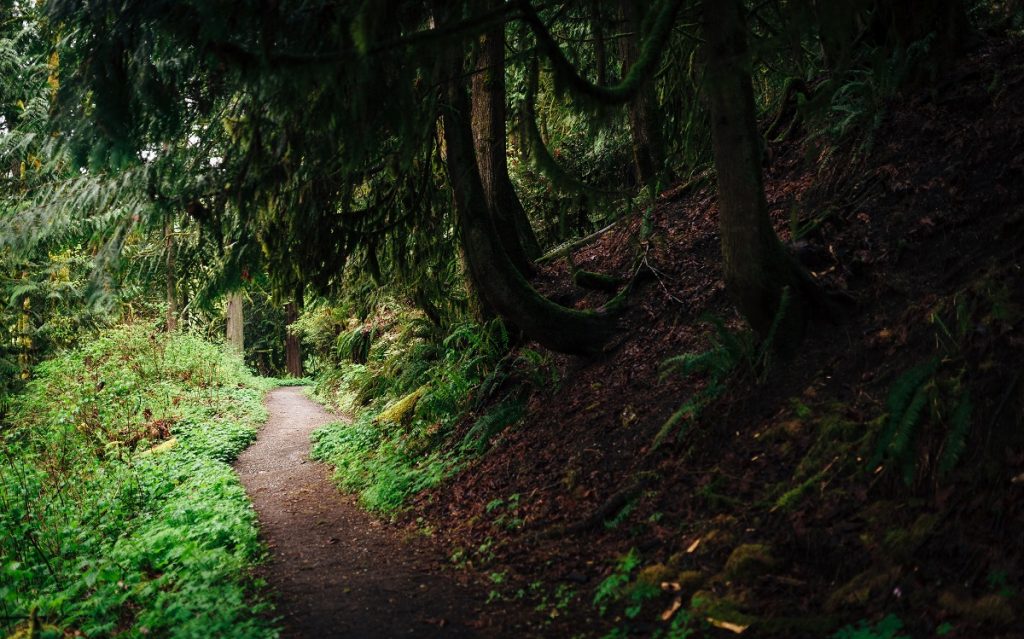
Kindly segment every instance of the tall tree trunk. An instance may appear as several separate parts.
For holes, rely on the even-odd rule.
[[[301,344],[298,336],[292,333],[291,326],[297,321],[301,311],[302,301],[302,295],[300,291],[296,296],[294,300],[287,303],[285,309],[286,331],[286,366],[287,372],[290,376],[298,378],[303,376]]]
[[[776,346],[786,351],[796,344],[803,332],[806,321],[804,290],[809,281],[782,246],[771,225],[763,186],[761,141],[757,131],[754,97],[749,65],[746,30],[741,0],[704,0],[703,6],[708,74],[707,95],[710,104],[714,158],[718,184],[718,201],[725,282],[728,290],[752,328],[763,337],[769,336],[777,316],[781,313],[775,334]],[[789,288],[788,306],[782,309],[783,290]]]
[[[448,100],[442,105],[442,118],[448,166],[463,250],[472,279],[484,299],[501,317],[522,330],[525,336],[555,351],[584,354],[596,352],[615,333],[615,319],[609,315],[566,308],[548,300],[531,287],[511,261],[500,240],[488,210],[487,201],[477,164],[469,118],[470,106],[464,83],[459,79],[462,75],[461,55],[456,55],[450,66]]]
[[[175,249],[173,219],[169,213],[164,228],[166,259],[165,265],[166,271],[166,299],[167,303],[166,318],[166,332],[173,332],[177,330],[178,308],[176,286]]]
[[[948,62],[964,50],[970,33],[970,23],[963,0],[876,0],[875,7],[876,29],[885,36],[887,44],[905,48],[930,35],[934,36],[928,55],[937,64]]]
[[[504,25],[487,30],[481,38],[475,73],[472,79],[472,130],[477,161],[487,203],[505,251],[520,272],[527,276],[533,272],[532,261],[541,255],[538,241],[508,175],[506,136],[506,114]]]
[[[657,97],[653,81],[648,80],[628,105],[628,116],[636,174],[639,185],[646,186],[655,184],[664,165],[664,156],[663,143],[659,125]],[[619,4],[626,32],[619,40],[620,54],[622,61],[622,78],[637,61],[640,54],[642,14],[643,7],[634,0],[620,0]]]
[[[235,351],[244,355],[244,327],[243,304],[243,294],[239,291],[231,293],[228,298],[226,335],[227,341]]]
[[[818,29],[818,38],[822,51],[826,68],[832,71],[842,71],[849,65],[854,46],[863,24],[859,17],[870,8],[870,0],[814,0],[812,10]]]
[[[594,41],[594,49],[596,72],[596,83],[600,86],[606,86],[608,83],[607,72],[607,50],[604,29],[601,12],[601,0],[591,0],[590,5],[590,18],[591,36]]]

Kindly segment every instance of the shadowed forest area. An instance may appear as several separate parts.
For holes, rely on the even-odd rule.
[[[415,0],[0,0],[0,637],[486,637],[919,639],[1024,637],[1024,7],[1020,0]]]

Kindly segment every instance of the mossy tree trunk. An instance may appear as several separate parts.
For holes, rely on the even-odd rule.
[[[539,294],[524,278],[512,262],[502,244],[490,214],[476,158],[470,121],[470,102],[462,76],[461,55],[457,55],[449,68],[451,75],[448,83],[447,100],[442,101],[442,120],[449,177],[453,191],[462,247],[471,278],[485,302],[503,319],[520,329],[527,338],[532,339],[553,350],[570,353],[585,354],[597,352],[615,332],[615,319],[607,314],[574,310],[558,305]]]
[[[298,336],[292,333],[291,328],[293,324],[297,321],[301,312],[302,304],[302,295],[300,291],[296,296],[294,300],[287,303],[285,309],[286,333],[286,368],[288,375],[298,378],[303,376],[301,343]]]
[[[606,86],[608,82],[607,73],[607,50],[604,26],[602,22],[601,0],[591,0],[589,9],[590,11],[590,26],[591,34],[594,44],[595,67],[596,67],[595,77],[596,83],[600,86]]]
[[[636,174],[639,185],[646,186],[655,184],[664,165],[664,146],[659,124],[657,96],[653,81],[648,79],[628,105],[628,116]],[[620,54],[622,61],[622,77],[626,76],[640,56],[641,28],[646,3],[639,3],[635,0],[620,0],[619,4],[624,24],[625,33],[619,39]]]
[[[751,327],[763,337],[768,337],[778,314],[782,312],[775,335],[776,345],[786,351],[798,341],[804,329],[806,315],[803,291],[809,281],[783,247],[771,225],[763,186],[761,141],[757,129],[754,98],[747,45],[746,25],[740,0],[703,0],[703,14],[706,45],[707,81],[706,90],[711,112],[713,148],[718,185],[718,199],[725,282],[728,290]],[[783,290],[789,288],[789,299],[785,309],[781,308]]]
[[[826,67],[834,71],[843,70],[849,65],[854,46],[864,24],[860,18],[870,9],[870,0],[814,0],[812,9],[818,32],[818,37]]]
[[[504,26],[500,25],[488,30],[480,39],[476,68],[472,81],[472,128],[477,161],[487,203],[506,253],[522,274],[528,275],[533,273],[532,263],[541,253],[539,243],[508,175],[506,136],[505,46]]]
[[[971,28],[964,0],[875,0],[875,28],[890,46],[904,48],[931,35],[935,38],[931,43],[929,57],[937,64],[948,62],[962,52],[968,40]]]
[[[228,298],[227,311],[226,338],[229,345],[240,354],[244,354],[244,326],[243,303],[243,294],[239,291],[231,293]]]

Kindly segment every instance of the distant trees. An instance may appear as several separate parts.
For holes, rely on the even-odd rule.
[[[654,186],[665,167],[664,142],[660,127],[661,119],[655,87],[653,81],[646,81],[628,105],[628,117],[636,173],[639,184],[646,186]],[[636,2],[636,0],[619,0],[619,6],[623,20],[624,31],[619,40],[622,76],[628,75],[630,69],[639,59],[644,9],[650,9],[647,2]]]

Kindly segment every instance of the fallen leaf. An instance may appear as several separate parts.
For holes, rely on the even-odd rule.
[[[742,634],[750,625],[743,625],[723,620],[708,617],[707,621],[713,626],[730,631],[736,634]]]
[[[669,621],[676,612],[681,608],[682,604],[681,599],[677,597],[673,601],[671,605],[664,611],[662,612],[660,617],[662,621]]]
[[[698,537],[687,549],[686,553],[693,553],[698,547],[702,539]]]

